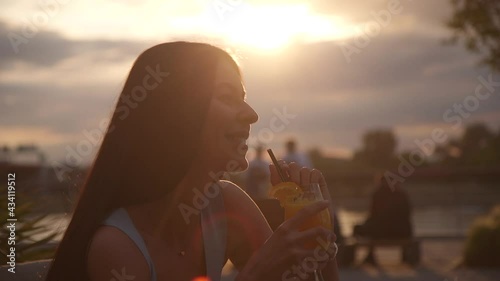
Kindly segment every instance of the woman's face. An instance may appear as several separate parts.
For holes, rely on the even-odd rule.
[[[203,162],[218,170],[212,172],[227,171],[239,171],[244,170],[248,167],[248,163],[246,159],[246,153],[248,149],[246,142],[248,138],[250,130],[250,125],[258,120],[258,116],[254,110],[246,103],[245,98],[246,93],[239,75],[232,64],[225,60],[221,59],[217,65],[216,74],[214,82],[214,90],[206,119],[204,130],[202,135],[201,152],[200,156]]]

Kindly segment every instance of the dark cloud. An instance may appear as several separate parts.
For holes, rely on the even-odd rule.
[[[119,41],[101,40],[70,40],[58,33],[44,30],[39,30],[36,32],[30,31],[24,26],[10,26],[0,20],[0,34],[6,35],[0,37],[0,59],[2,62],[0,69],[8,69],[14,62],[23,62],[42,67],[50,67],[68,58],[79,55],[83,53],[92,52],[96,54],[94,58],[99,61],[105,60],[114,61],[135,57],[148,46],[148,42],[127,41],[123,40]],[[111,51],[114,55],[110,57],[109,53],[105,55],[99,55]]]
[[[1,111],[0,126],[12,127],[16,126],[25,127],[32,127],[49,128],[56,132],[64,134],[74,134],[79,133],[84,129],[92,129],[88,127],[98,126],[100,120],[108,117],[113,108],[118,92],[113,94],[113,87],[99,87],[91,85],[87,87],[61,87],[48,85],[36,85],[0,84],[0,92],[4,101],[0,100]],[[5,99],[11,100],[5,103]]]
[[[449,1],[444,1],[422,0],[418,1],[406,0],[382,0],[360,1],[352,1],[332,0],[328,1],[322,0],[311,0],[309,3],[312,10],[319,14],[343,16],[355,22],[361,22],[373,20],[372,12],[376,13],[382,10],[386,10],[390,2],[398,2],[402,10],[399,14],[395,14],[394,17],[405,16],[410,16],[416,18],[419,24],[443,24],[451,14],[451,5]]]

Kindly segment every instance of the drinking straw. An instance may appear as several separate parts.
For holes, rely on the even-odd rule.
[[[286,182],[287,181],[282,170],[280,165],[279,165],[277,160],[272,150],[273,149],[267,149],[267,151],[271,158],[273,163],[276,167],[278,173],[282,182]]]

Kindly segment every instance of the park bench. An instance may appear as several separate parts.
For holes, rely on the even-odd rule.
[[[373,247],[374,252],[376,248],[394,247],[398,247],[402,249],[401,258],[402,262],[409,264],[413,266],[417,265],[420,261],[421,252],[420,247],[420,240],[415,238],[403,239],[394,239],[378,240],[363,238],[352,237],[347,239],[346,240],[342,248],[342,255],[343,261],[345,265],[353,265],[355,258],[357,249],[362,248],[368,248]]]

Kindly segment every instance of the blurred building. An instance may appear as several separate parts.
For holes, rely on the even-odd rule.
[[[16,202],[34,201],[37,205],[43,205],[42,203],[54,204],[45,209],[52,211],[67,211],[71,209],[72,202],[83,183],[87,171],[87,167],[77,168],[73,169],[65,175],[64,180],[59,180],[53,168],[48,162],[43,152],[37,147],[33,145],[21,145],[15,148],[4,146],[0,148],[0,176],[5,177],[10,173],[15,173]]]

